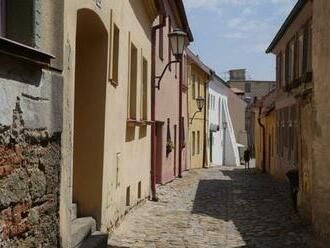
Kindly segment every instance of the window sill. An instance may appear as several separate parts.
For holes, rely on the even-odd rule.
[[[143,123],[144,121],[144,125],[150,125],[150,126],[154,124],[155,122],[154,121],[146,120],[142,120]]]
[[[0,37],[0,53],[5,54],[9,56],[36,64],[42,67],[49,67],[51,60],[55,58],[53,55],[42,52],[36,49],[20,43],[11,40],[3,37]]]
[[[285,90],[288,91],[292,90],[293,89],[298,88],[301,84],[306,83],[312,82],[313,78],[313,72],[307,72],[302,75],[302,76],[297,79],[291,81],[290,84],[285,87]]]
[[[137,127],[152,125],[155,123],[152,121],[144,120],[128,119],[127,120],[127,125],[131,127],[139,126]]]
[[[129,127],[142,126],[143,124],[143,122],[135,119],[127,119],[127,124]]]

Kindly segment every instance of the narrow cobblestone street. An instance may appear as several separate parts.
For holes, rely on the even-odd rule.
[[[133,211],[125,218],[123,222],[110,236],[109,247],[247,247],[310,247],[311,235],[310,230],[292,210],[287,183],[279,182],[266,175],[254,172],[248,174],[241,168],[214,167],[207,170],[194,170],[187,173],[183,178],[158,188],[159,202],[152,202],[148,201],[142,206]]]

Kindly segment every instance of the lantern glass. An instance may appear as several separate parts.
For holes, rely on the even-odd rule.
[[[179,60],[180,59],[181,59],[185,46],[186,37],[187,37],[186,33],[178,29],[174,29],[173,32],[172,32],[168,34],[169,40],[172,50],[173,55]]]
[[[203,108],[205,103],[205,99],[203,97],[200,97],[196,98],[196,100],[197,106],[200,112]]]

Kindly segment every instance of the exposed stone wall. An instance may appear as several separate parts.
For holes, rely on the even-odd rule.
[[[60,135],[56,132],[50,137],[46,129],[28,129],[24,127],[24,122],[20,105],[20,99],[17,98],[16,106],[13,112],[13,120],[11,126],[5,126],[0,124],[0,247],[57,247],[59,240],[59,218],[58,214],[59,206],[59,189],[60,167]]]

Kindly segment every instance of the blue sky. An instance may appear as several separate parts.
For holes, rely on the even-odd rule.
[[[225,77],[225,72],[233,68],[247,68],[249,77],[256,80],[274,80],[275,76],[275,57],[271,54],[265,54],[266,49],[297,0],[184,0],[185,5],[189,21],[194,37],[194,42],[190,47],[208,66],[216,71],[220,76]]]

